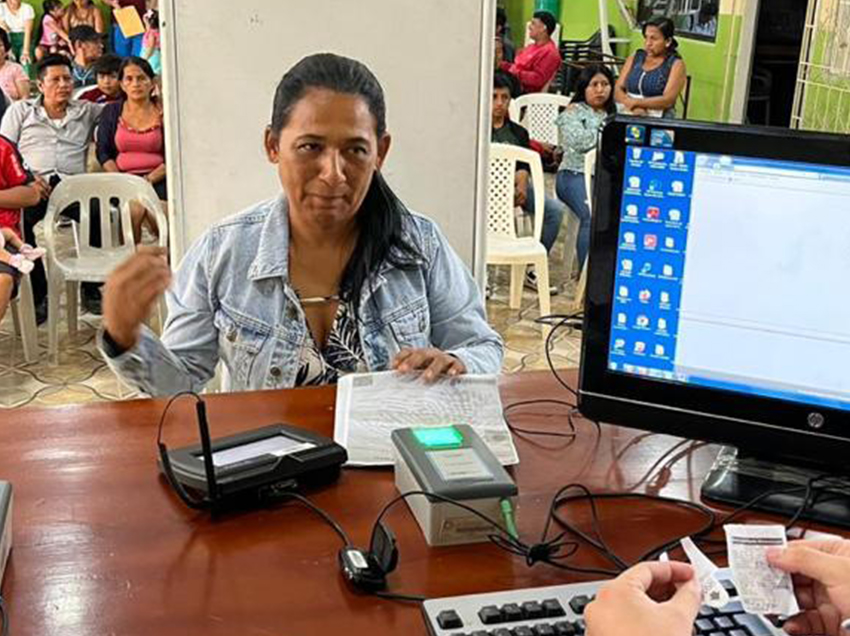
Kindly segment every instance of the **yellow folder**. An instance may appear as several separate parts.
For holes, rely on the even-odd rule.
[[[132,5],[114,10],[113,15],[118,24],[121,31],[125,38],[130,38],[141,34],[145,32],[145,28],[141,18],[135,6]]]

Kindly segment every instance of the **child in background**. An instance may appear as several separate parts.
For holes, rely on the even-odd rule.
[[[0,230],[0,262],[4,263],[18,270],[24,274],[28,274],[33,270],[34,266],[33,262],[46,254],[45,248],[34,247],[22,242],[11,228],[2,227]],[[6,245],[14,249],[14,253],[6,249]]]
[[[115,54],[105,54],[93,64],[97,80],[97,86],[81,94],[79,99],[101,104],[117,101],[121,96],[121,91],[119,75],[122,59]]]
[[[142,43],[142,51],[140,57],[148,61],[157,76],[161,76],[162,72],[161,63],[160,38],[158,11],[154,10],[149,10],[143,17],[146,28]]]
[[[39,61],[48,54],[59,53],[71,57],[71,42],[68,34],[63,27],[64,8],[59,0],[45,0],[43,4],[44,13],[41,28],[41,38],[35,52],[36,60]]]

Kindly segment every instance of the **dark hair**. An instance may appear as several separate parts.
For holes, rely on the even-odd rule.
[[[538,11],[533,14],[533,18],[538,19],[546,26],[547,32],[550,36],[554,33],[556,26],[556,21],[553,15],[546,11]]]
[[[102,56],[91,65],[96,75],[120,75],[122,63],[122,58],[112,53],[109,53]]]
[[[514,76],[502,70],[495,70],[493,78],[493,89],[508,89],[512,98],[516,97],[519,93],[519,89],[518,82]]]
[[[129,66],[135,66],[141,69],[148,78],[152,80],[155,79],[156,75],[148,61],[140,57],[134,56],[130,56],[123,59],[120,63],[118,70],[119,76],[119,80],[123,80],[124,71]]]
[[[675,37],[675,26],[673,21],[668,18],[660,16],[655,16],[644,23],[642,27],[642,33],[645,37],[647,28],[651,26],[657,28],[662,34],[665,39],[672,41],[667,54],[672,54],[677,52],[678,42]]]
[[[157,10],[150,10],[148,14],[148,22],[151,29],[158,30],[159,28],[159,15]]]
[[[37,65],[37,76],[39,80],[43,80],[49,68],[56,66],[63,66],[69,69],[69,71],[73,72],[73,68],[70,59],[63,55],[59,54],[49,54],[42,59]]]
[[[7,52],[11,50],[11,44],[8,35],[5,30],[0,29],[0,41]]]
[[[101,41],[102,37],[94,28],[89,25],[78,25],[69,30],[68,36],[72,43],[82,42]]]
[[[497,7],[496,14],[496,26],[504,29],[507,23],[507,15],[504,7]]]
[[[607,66],[600,64],[589,64],[583,68],[576,80],[575,91],[570,103],[586,103],[586,90],[596,75],[601,74],[607,78],[611,86],[611,92],[605,106],[606,111],[610,114],[616,113],[616,105],[614,97],[614,90],[615,80],[612,72]]]
[[[50,13],[54,9],[62,6],[61,0],[44,0],[42,7],[43,9],[43,17]]]
[[[352,304],[357,314],[361,293],[365,285],[372,285],[374,277],[386,262],[403,270],[414,267],[423,258],[419,248],[405,236],[405,227],[411,225],[412,217],[379,172],[375,171],[366,195],[357,214],[359,233],[358,241],[342,275],[340,290],[341,299]],[[329,53],[320,53],[303,58],[285,73],[276,89],[270,128],[271,134],[276,137],[287,125],[294,108],[310,89],[325,89],[362,98],[375,120],[376,134],[379,139],[386,134],[386,109],[383,89],[371,71],[359,61]]]

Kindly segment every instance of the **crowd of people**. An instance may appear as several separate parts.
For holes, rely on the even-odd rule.
[[[149,181],[165,208],[167,195],[162,104],[160,97],[159,25],[156,0],[106,0],[112,10],[134,7],[146,30],[126,37],[115,19],[110,32],[102,11],[89,0],[76,0],[64,5],[58,0],[45,0],[40,24],[36,27],[34,7],[20,0],[8,0],[0,5],[0,207],[0,229],[3,245],[0,249],[0,320],[4,314],[23,273],[31,276],[37,324],[47,320],[48,283],[43,262],[44,249],[37,246],[36,226],[44,219],[51,190],[65,177],[93,171],[117,172],[137,175]],[[140,243],[144,228],[157,236],[159,229],[153,214],[133,202],[130,207],[134,240]],[[83,309],[98,315],[101,311],[100,285],[83,283],[81,293]],[[101,246],[99,214],[92,214],[89,241],[92,246]],[[78,205],[61,211],[66,224],[80,219]]]
[[[537,11],[528,25],[529,45],[515,54],[510,38],[504,8],[497,9],[494,51],[495,68],[493,81],[491,141],[533,149],[541,154],[544,166],[550,163],[556,172],[555,197],[545,197],[541,242],[549,253],[556,242],[564,214],[572,214],[579,224],[575,248],[580,274],[589,250],[591,212],[585,177],[585,155],[596,147],[598,133],[606,118],[619,111],[638,116],[676,117],[675,105],[686,81],[685,63],[679,53],[673,22],[666,18],[652,18],[643,25],[644,46],[626,59],[616,79],[609,63],[585,62],[569,91],[572,95],[569,106],[562,110],[551,124],[557,127],[559,143],[555,146],[532,139],[522,126],[509,119],[510,100],[522,94],[546,92],[562,63],[558,45],[551,37],[556,28],[555,18],[546,11]],[[535,193],[529,184],[529,167],[519,164],[515,180],[515,204],[529,214],[533,214]],[[532,268],[525,275],[525,287],[537,290],[537,276]],[[548,292],[555,295],[561,287],[553,284]]]

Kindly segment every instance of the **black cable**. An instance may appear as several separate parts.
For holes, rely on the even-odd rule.
[[[569,321],[573,319],[573,316],[568,316],[563,318],[551,328],[547,335],[544,347],[547,363],[556,380],[571,394],[578,399],[578,394],[560,375],[555,368],[551,356],[552,340],[557,330],[567,325]],[[544,324],[550,324],[544,320],[548,317],[540,317],[534,322],[540,322]]]
[[[563,400],[551,399],[534,399],[515,402],[508,405],[503,408],[503,416],[508,427],[512,432],[526,435],[556,437],[574,439],[577,435],[576,429],[571,417],[568,416],[568,424],[570,432],[545,431],[539,430],[521,428],[512,423],[508,415],[510,411],[520,407],[542,404],[554,404],[570,408],[570,416],[574,411],[575,405]]]
[[[0,596],[0,621],[2,621],[2,628],[0,631],[0,636],[9,636],[10,627],[9,626],[9,619],[8,610],[5,602],[2,596]]]
[[[420,595],[415,595],[401,594],[377,591],[372,592],[372,594],[380,598],[391,600],[405,602],[422,603],[428,598]]]
[[[281,499],[294,499],[312,511],[328,524],[342,540],[345,548],[353,546],[352,542],[343,528],[325,511],[311,502],[309,499],[295,492],[286,492],[281,494]]]

